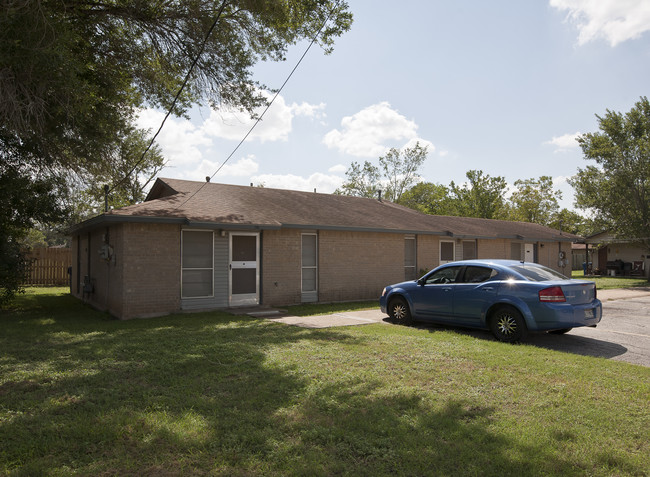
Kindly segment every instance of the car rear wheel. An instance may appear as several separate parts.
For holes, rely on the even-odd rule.
[[[562,329],[552,330],[547,333],[553,334],[557,334],[559,335],[564,334],[572,330],[572,328],[563,328],[565,329]]]
[[[527,329],[523,317],[519,311],[513,307],[509,306],[502,306],[493,313],[490,323],[490,329],[498,341],[513,343],[523,340],[527,334]]]
[[[398,323],[405,325],[412,325],[412,319],[410,311],[408,305],[404,299],[400,297],[396,297],[391,300],[389,306],[389,315],[391,319]]]

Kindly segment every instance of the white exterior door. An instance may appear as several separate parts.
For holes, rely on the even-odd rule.
[[[232,233],[230,236],[230,257],[229,274],[230,306],[238,306],[255,305],[259,304],[259,233]]]
[[[525,246],[524,261],[527,262],[535,262],[534,251],[534,244],[530,243],[526,243]]]

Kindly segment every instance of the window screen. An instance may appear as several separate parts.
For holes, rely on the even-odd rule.
[[[182,231],[182,258],[181,295],[184,298],[201,297],[208,297],[213,295],[213,231]]]
[[[470,260],[475,259],[477,258],[476,249],[476,242],[472,240],[470,241],[464,241],[462,242],[463,248],[463,260]]]
[[[413,280],[417,278],[416,273],[416,242],[415,237],[406,237],[404,244],[404,254],[405,280]]]
[[[302,292],[315,292],[317,289],[317,236],[314,234],[302,234]]]
[[[454,242],[440,242],[440,260],[449,262],[450,261],[454,261]]]

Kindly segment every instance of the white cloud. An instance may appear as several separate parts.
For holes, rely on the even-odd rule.
[[[287,105],[283,97],[279,95],[246,139],[250,141],[256,139],[263,143],[267,141],[287,141],[292,128],[293,117],[300,116],[321,119],[324,115],[325,102],[315,106],[305,102],[298,104]],[[236,110],[226,111],[211,110],[209,118],[203,123],[203,129],[206,135],[237,141],[242,140],[250,130],[256,121],[246,112]],[[272,97],[270,93],[264,91],[260,92],[270,101]],[[261,107],[254,112],[260,117],[265,108]]]
[[[325,102],[317,105],[314,105],[304,102],[300,104],[294,103],[291,105],[291,109],[295,116],[302,116],[319,119],[323,119],[325,116],[324,110],[326,106]]]
[[[409,140],[402,148],[402,149],[407,148],[413,148],[418,142],[421,147],[427,147],[427,150],[428,154],[433,154],[435,151],[435,147],[433,143],[429,141],[419,138],[416,137]]]
[[[161,147],[164,157],[167,159],[170,166],[181,166],[198,162],[202,159],[202,154],[200,146],[208,146],[212,145],[212,140],[205,135],[201,129],[193,125],[190,121],[169,117],[166,122],[156,141]],[[152,134],[157,131],[164,117],[164,113],[151,109],[141,110],[135,122],[139,127],[152,130]]]
[[[572,177],[570,176],[556,176],[558,177],[553,177],[552,182],[553,180],[553,186],[557,188],[557,187],[561,187],[568,183],[568,180]]]
[[[265,187],[274,188],[307,191],[316,191],[320,193],[332,193],[343,184],[343,178],[339,176],[323,174],[324,173],[315,173],[307,178],[290,174],[283,175],[271,174],[263,174],[251,177],[251,181],[255,184],[263,184]]]
[[[341,122],[341,130],[335,129],[326,134],[322,142],[330,148],[335,148],[344,153],[359,157],[376,157],[384,154],[390,146],[386,144],[387,141],[404,140],[410,140],[416,137],[418,125],[413,121],[408,120],[391,107],[388,102],[382,102],[365,108],[352,116],[344,117]]]
[[[580,147],[576,139],[583,133],[577,132],[573,134],[566,134],[558,137],[554,137],[550,140],[545,142],[544,144],[554,145],[556,147],[555,152],[563,152]]]
[[[333,173],[344,173],[348,170],[348,166],[346,166],[342,164],[338,164],[334,166],[333,166],[328,169],[328,172]]]
[[[579,30],[578,44],[582,45],[600,38],[607,40],[612,47],[625,41],[637,38],[650,29],[650,3],[646,0],[550,0],[550,6],[562,11],[568,11],[567,18],[575,23]]]
[[[259,171],[259,165],[252,154],[247,157],[244,157],[233,163],[229,162],[219,170],[221,163],[217,161],[213,161],[206,159],[201,160],[194,168],[185,168],[176,172],[175,177],[188,180],[203,181],[206,176],[211,177],[218,171],[218,174],[211,180],[214,182],[229,182],[225,177],[235,178],[248,177]]]

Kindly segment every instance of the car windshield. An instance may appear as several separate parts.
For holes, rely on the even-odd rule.
[[[526,264],[511,266],[510,268],[524,276],[527,280],[534,281],[566,280],[569,278],[549,268],[538,265],[527,265]]]

